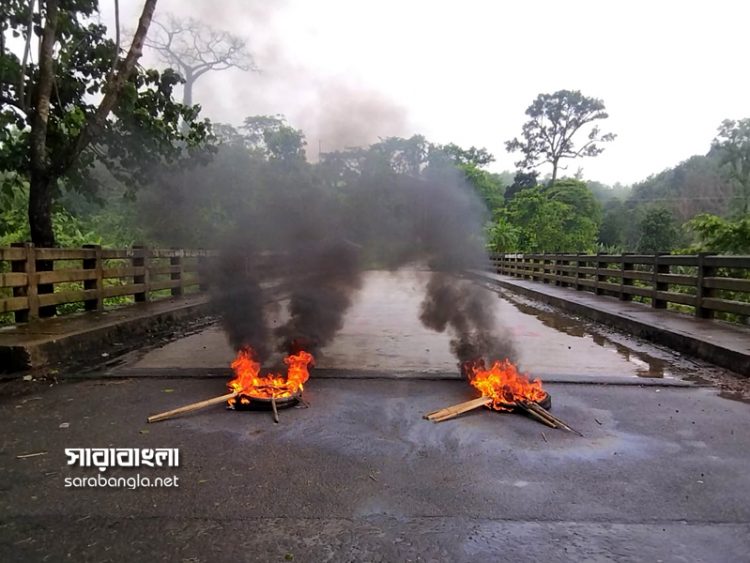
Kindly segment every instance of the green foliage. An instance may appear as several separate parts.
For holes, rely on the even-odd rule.
[[[717,136],[712,145],[712,151],[718,154],[719,161],[728,177],[737,189],[738,212],[741,216],[750,212],[750,118],[739,120],[726,120],[722,122]]]
[[[516,194],[525,189],[537,186],[539,184],[538,179],[538,173],[535,171],[526,172],[518,170],[515,175],[512,182],[505,191],[504,196],[506,201],[510,201]]]
[[[637,245],[637,251],[643,253],[669,252],[673,249],[678,241],[678,233],[676,223],[674,217],[669,209],[661,206],[654,206],[647,209],[639,221],[638,228],[640,235]]]
[[[475,164],[463,164],[458,167],[464,172],[466,181],[473,186],[484,202],[487,208],[492,215],[496,215],[504,205],[504,194],[505,188],[499,175],[490,173],[480,169]]]
[[[114,62],[118,60],[114,42],[107,37],[106,27],[98,23],[98,1],[80,0],[73,2],[61,2],[54,46],[54,84],[45,134],[46,160],[35,165],[44,167],[45,182],[31,185],[49,202],[60,196],[60,179],[65,179],[65,188],[92,195],[96,194],[97,184],[92,173],[97,164],[105,166],[133,192],[152,174],[154,166],[176,161],[193,162],[198,154],[196,148],[211,139],[209,122],[198,120],[199,107],[189,107],[173,102],[173,88],[183,81],[171,68],[161,72],[137,67],[119,96],[111,117],[98,124],[95,118],[100,100],[108,87]],[[32,160],[32,126],[37,113],[35,91],[42,72],[32,56],[25,66],[22,60],[3,42],[0,69],[0,172],[13,172],[3,175],[3,190],[18,190],[31,178]],[[29,2],[15,0],[3,3],[0,20],[3,32],[7,30],[25,39],[31,32],[32,52],[42,33],[42,14],[35,12],[33,29],[27,29]],[[39,211],[49,217],[51,207]]]
[[[708,214],[700,214],[687,223],[685,227],[697,236],[697,242],[689,248],[687,252],[708,252],[724,254],[750,254],[750,214],[731,220]]]
[[[493,252],[505,253],[516,252],[519,248],[519,239],[521,235],[521,229],[511,224],[506,218],[501,216],[494,221],[488,224],[486,229],[487,245],[488,249]]]
[[[569,179],[563,183],[549,187],[539,186],[522,190],[510,202],[505,211],[507,221],[518,229],[518,244],[517,251],[528,252],[585,252],[595,250],[599,226],[600,210],[598,204],[583,183]]]
[[[241,129],[244,133],[241,137],[242,141],[247,149],[269,160],[281,161],[289,163],[305,161],[305,148],[306,143],[304,135],[301,130],[296,130],[288,125],[283,116],[261,116],[246,117]],[[234,135],[236,140],[236,132],[233,134],[225,130],[225,134],[229,133],[230,138]]]
[[[631,194],[626,200],[631,208],[657,205],[670,210],[676,219],[681,222],[687,221],[699,213],[728,214],[735,191],[723,169],[717,153],[713,152],[707,156],[697,155],[634,185]]]
[[[125,241],[119,240],[112,228],[112,223],[78,217],[61,205],[57,205],[53,210],[52,219],[55,236],[60,245],[64,247],[79,247],[85,244],[101,244],[107,246],[117,246],[126,245]],[[20,242],[30,241],[28,222],[26,218],[26,210],[28,206],[29,191],[28,184],[8,194],[0,194],[0,247]],[[133,231],[132,225],[126,225],[125,230]]]
[[[477,148],[473,146],[468,149],[464,149],[453,143],[449,143],[445,145],[435,145],[432,150],[437,150],[449,156],[454,163],[461,166],[468,165],[477,168],[489,165],[495,160],[494,156],[484,148]]]
[[[612,199],[603,205],[603,218],[599,234],[599,243],[604,246],[611,248],[616,248],[622,250],[624,243],[630,213],[623,202],[617,199]]]
[[[601,206],[585,183],[581,181],[570,179],[563,179],[550,186],[547,190],[549,197],[554,200],[562,202],[569,205],[574,210],[577,215],[588,217],[594,223],[598,225],[601,221],[601,216],[602,210]]]
[[[609,117],[601,100],[584,96],[580,91],[561,90],[551,94],[539,94],[525,112],[530,119],[522,126],[522,139],[515,138],[505,144],[508,152],[521,152],[523,158],[515,164],[520,168],[527,170],[549,162],[553,167],[551,183],[556,181],[558,168],[560,160],[589,156],[596,156],[605,150],[599,144],[614,140],[615,135],[611,133],[602,134],[595,122]],[[586,133],[584,143],[577,147],[573,139],[579,132]]]
[[[4,246],[8,246],[12,243],[29,240],[29,231],[27,218],[28,196],[28,185],[21,184],[20,188],[16,190],[7,189],[0,191],[0,247]]]

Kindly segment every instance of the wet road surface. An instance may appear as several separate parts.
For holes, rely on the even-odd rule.
[[[743,561],[750,551],[750,405],[724,399],[716,387],[699,387],[683,381],[701,374],[719,377],[721,371],[518,300],[496,299],[500,323],[514,337],[523,369],[544,378],[553,401],[553,412],[583,433],[584,437],[547,428],[524,416],[481,410],[438,425],[421,419],[423,413],[473,397],[470,387],[458,379],[447,336],[425,330],[417,320],[422,281],[409,274],[372,273],[350,314],[339,338],[320,356],[321,378],[311,378],[304,395],[309,407],[282,410],[276,425],[268,412],[235,412],[219,407],[149,426],[144,419],[150,414],[224,393],[227,364],[233,354],[218,326],[138,354],[111,371],[64,383],[27,382],[8,385],[0,400],[0,553],[3,561],[464,561],[513,559],[523,561]],[[178,475],[178,488],[65,488],[65,478],[95,476],[98,470],[66,466],[65,447],[180,448],[179,468],[109,469],[106,474],[116,476]]]

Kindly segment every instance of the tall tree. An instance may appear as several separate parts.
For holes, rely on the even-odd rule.
[[[164,63],[173,67],[180,72],[184,79],[183,104],[189,106],[193,104],[193,88],[196,81],[207,72],[226,70],[230,68],[237,68],[244,71],[257,70],[253,57],[247,49],[245,41],[241,38],[224,31],[215,29],[193,18],[179,18],[173,15],[167,15],[165,24],[155,19],[155,26],[146,40],[146,45],[158,52]]]
[[[712,145],[712,150],[718,152],[721,163],[724,167],[730,180],[738,186],[740,204],[739,211],[741,215],[747,214],[750,209],[750,118],[739,120],[724,120],[719,128],[719,132]]]
[[[208,136],[208,124],[195,122],[197,111],[171,102],[171,90],[180,80],[174,72],[145,71],[137,66],[157,0],[146,0],[130,48],[122,59],[114,42],[107,37],[106,28],[95,21],[98,0],[39,0],[37,11],[29,0],[10,0],[3,3],[0,14],[0,28],[22,36],[29,45],[35,35],[39,44],[37,64],[21,59],[3,43],[0,78],[0,97],[3,103],[0,113],[0,171],[9,173],[3,175],[3,190],[10,191],[29,181],[29,221],[32,241],[39,246],[55,246],[51,207],[59,191],[59,181],[65,177],[71,187],[82,189],[92,186],[90,173],[96,161],[103,163],[120,179],[129,179],[135,186],[152,164],[162,157],[175,157],[182,151],[178,145],[195,145]],[[184,130],[179,127],[180,120],[190,124]]]
[[[608,114],[602,100],[585,96],[580,91],[561,90],[551,94],[540,94],[526,110],[526,115],[530,118],[522,127],[522,139],[515,138],[505,143],[508,152],[521,152],[524,158],[516,163],[518,167],[527,170],[546,163],[552,164],[552,174],[551,183],[556,182],[560,160],[589,156],[596,156],[604,150],[600,143],[612,141],[616,135],[612,133],[602,134],[596,122],[607,118]],[[580,147],[576,147],[573,138],[585,134],[585,141]]]

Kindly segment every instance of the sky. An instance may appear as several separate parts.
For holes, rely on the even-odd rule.
[[[429,141],[486,147],[496,158],[492,171],[511,170],[519,156],[506,153],[504,142],[520,134],[527,107],[537,95],[569,88],[603,100],[610,115],[601,128],[618,136],[599,157],[571,161],[563,174],[574,174],[580,166],[585,178],[609,183],[634,183],[692,156],[706,153],[722,119],[750,117],[750,80],[746,23],[750,20],[750,2],[721,0],[706,1],[470,0],[456,1],[420,0],[158,0],[156,19],[168,13],[195,19],[245,38],[261,72],[226,71],[207,74],[195,85],[194,100],[213,121],[238,124],[248,115],[283,114],[292,125],[305,131],[310,153],[375,142],[381,137],[423,134]],[[120,0],[123,27],[134,29],[143,1]],[[103,20],[112,21],[111,3],[102,1]],[[156,64],[154,53],[145,54],[144,64]],[[539,169],[543,175],[551,171],[548,165]]]

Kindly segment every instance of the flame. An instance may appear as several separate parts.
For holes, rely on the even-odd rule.
[[[484,359],[466,361],[463,365],[463,369],[469,379],[469,383],[480,391],[482,395],[493,399],[492,408],[496,410],[511,410],[514,404],[518,401],[540,402],[547,397],[547,393],[542,388],[542,383],[540,379],[529,380],[527,375],[518,373],[516,366],[507,359],[502,361],[496,360],[488,370],[485,366]]]
[[[237,356],[231,365],[236,377],[227,384],[230,391],[241,393],[239,400],[243,404],[247,404],[251,401],[246,397],[267,399],[288,397],[303,390],[303,386],[309,377],[308,366],[313,367],[314,359],[311,353],[303,351],[288,356],[283,360],[287,367],[287,374],[271,373],[261,375],[261,364],[254,359],[254,351],[249,347],[243,347],[238,352]],[[234,405],[238,398],[229,399],[229,405]]]

